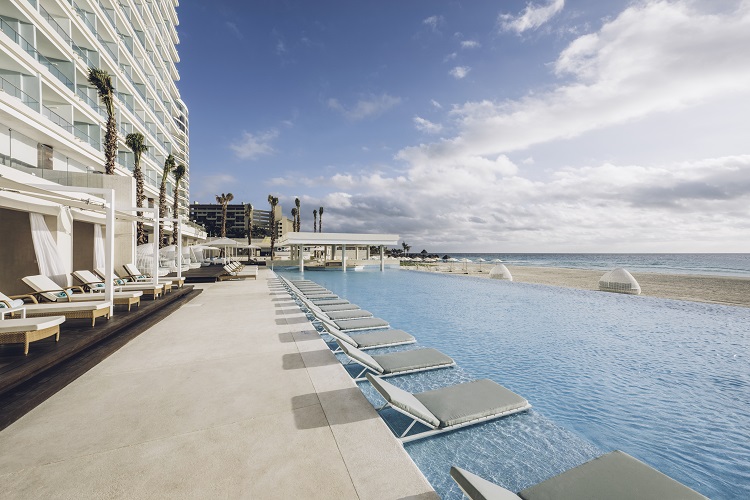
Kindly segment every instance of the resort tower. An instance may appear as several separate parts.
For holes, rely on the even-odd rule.
[[[177,14],[178,0],[3,0],[0,6],[0,175],[16,182],[35,184],[42,182],[68,186],[111,188],[115,190],[117,209],[135,206],[134,155],[125,142],[127,134],[137,132],[143,135],[147,150],[140,156],[146,200],[144,206],[158,205],[159,191],[165,161],[170,154],[178,165],[185,165],[187,172],[176,191],[174,176],[170,174],[167,180],[167,217],[178,215],[188,218],[189,192],[189,131],[188,111],[179,93]],[[0,192],[0,230],[14,229],[18,234],[29,230],[27,212],[42,212],[65,261],[71,263],[83,249],[74,240],[89,240],[88,228],[75,224],[97,222],[75,211],[50,208],[48,202],[19,201]],[[104,142],[108,113],[88,79],[89,68],[103,69],[111,76],[114,89],[114,116],[117,126],[117,151],[114,175],[105,175]],[[135,222],[120,220],[116,224],[116,262],[133,261]],[[187,241],[206,239],[202,228],[192,224],[183,228],[183,239]],[[178,214],[171,214],[175,195],[178,199]],[[149,225],[147,229],[153,239],[153,228]]]

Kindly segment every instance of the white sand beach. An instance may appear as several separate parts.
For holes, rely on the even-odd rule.
[[[642,288],[642,295],[665,298],[723,304],[746,307],[750,307],[750,278],[703,275],[645,273],[631,272]],[[605,272],[601,270],[595,270],[551,267],[507,266],[516,282],[530,283],[590,290],[598,290],[598,280]],[[480,272],[479,264],[454,264],[452,268],[446,264],[430,266],[424,264],[417,267],[407,267],[407,269],[417,269],[421,271],[443,272],[459,276],[488,277],[492,265],[483,264]]]

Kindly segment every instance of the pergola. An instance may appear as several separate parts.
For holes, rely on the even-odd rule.
[[[394,246],[398,244],[399,236],[395,234],[375,234],[341,233],[299,232],[290,232],[285,235],[277,242],[277,246],[289,246],[298,248],[298,258],[300,271],[304,271],[303,246],[332,246],[335,250],[336,246],[342,246],[342,270],[346,272],[346,254],[347,246],[375,246],[379,247],[380,253],[380,270],[384,271],[384,246],[389,245]],[[330,253],[334,255],[335,251]]]

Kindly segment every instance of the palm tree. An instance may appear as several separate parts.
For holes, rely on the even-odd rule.
[[[317,232],[317,223],[318,211],[316,208],[314,211],[313,209],[314,219],[314,232]]]
[[[301,203],[299,198],[295,198],[295,204],[297,212],[296,218],[296,222],[295,231],[300,233],[301,229]]]
[[[226,227],[227,211],[228,205],[234,198],[232,193],[223,193],[220,195],[216,195],[216,202],[222,205],[222,220],[221,237],[226,237]]]
[[[298,215],[298,210],[297,208],[293,208],[292,207],[291,212],[293,218],[292,223],[293,221],[293,227],[291,231],[296,232],[297,223]]]
[[[408,254],[409,250],[410,250],[411,246],[410,246],[404,241],[403,243],[402,241],[403,252],[404,254]]]
[[[324,207],[320,206],[322,207],[319,207],[319,223],[318,228],[319,226],[319,232],[322,232],[322,216],[324,211]]]
[[[143,201],[145,200],[144,187],[144,179],[140,164],[142,153],[146,151],[148,147],[144,142],[144,136],[140,133],[131,133],[126,136],[126,145],[133,151],[134,157],[134,163],[133,176],[136,182],[136,207],[143,207]],[[139,245],[147,243],[147,239],[143,222],[139,219],[137,223],[137,244]],[[143,213],[139,211],[136,215],[140,218]]]
[[[159,209],[160,219],[166,216],[167,203],[166,196],[166,186],[168,177],[171,171],[175,168],[176,164],[175,160],[172,154],[169,154],[165,161],[164,165],[159,194]],[[159,246],[164,247],[164,221],[159,221]]]
[[[278,198],[271,195],[268,196],[268,201],[271,207],[270,223],[271,233],[271,260],[274,260],[275,250],[276,232],[275,209],[278,203]]]
[[[248,245],[252,245],[252,224],[253,218],[254,208],[252,204],[247,204],[245,207],[245,215],[247,223],[247,229]]]
[[[99,98],[104,105],[108,116],[104,141],[105,167],[106,174],[115,174],[115,160],[117,153],[117,125],[114,110],[114,88],[111,77],[106,70],[90,67],[87,78],[89,83],[97,89]]]
[[[175,180],[175,186],[173,204],[173,218],[179,218],[178,211],[179,213],[179,201],[178,197],[180,188],[180,184],[187,172],[187,168],[182,163],[174,169],[173,173]],[[173,226],[172,244],[177,245],[178,232],[176,228],[178,224],[175,222]]]

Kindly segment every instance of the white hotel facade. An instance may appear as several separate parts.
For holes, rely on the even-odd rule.
[[[157,203],[164,162],[169,154],[188,169],[179,191],[179,213],[187,222],[189,202],[189,131],[188,111],[179,94],[177,12],[178,0],[0,0],[0,182],[4,179],[31,185],[50,184],[44,188],[54,192],[56,185],[115,189],[117,209],[123,211],[135,205],[134,158],[124,139],[131,131],[143,133],[148,149],[141,159],[148,207]],[[16,292],[19,273],[36,274],[24,232],[29,231],[28,212],[42,213],[65,262],[72,268],[89,267],[94,225],[102,221],[103,215],[74,208],[5,188],[0,191],[0,233],[18,240],[12,249],[7,237],[0,245],[5,258],[0,259],[0,288],[7,293]],[[116,91],[115,112],[118,129],[118,151],[115,175],[105,175],[103,147],[107,116],[94,88],[88,84],[87,75],[90,67],[105,69],[111,76]],[[135,222],[120,217],[115,230],[115,265],[134,261]],[[183,226],[183,242],[205,239],[205,233],[195,225]],[[175,193],[174,178],[170,174],[167,190],[170,213]]]

